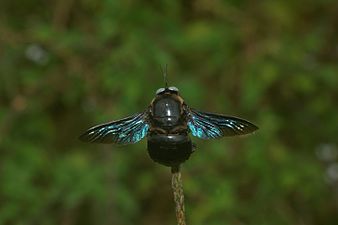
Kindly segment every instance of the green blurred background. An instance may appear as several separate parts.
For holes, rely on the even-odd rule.
[[[170,170],[152,162],[146,152],[146,140],[131,146],[119,148],[109,145],[82,144],[77,138],[79,134],[92,125],[124,117],[143,110],[147,107],[158,88],[164,85],[159,65],[169,64],[169,84],[178,87],[187,104],[200,110],[235,115],[250,120],[261,128],[255,135],[209,141],[193,139],[198,146],[197,151],[182,168],[188,224],[201,225],[231,224],[236,225],[338,225],[338,151],[337,147],[338,119],[338,2],[333,0],[305,0],[249,1],[195,0],[177,1],[171,0],[125,1],[63,0],[55,1],[33,0],[28,1],[1,0],[0,12],[0,224],[35,225],[90,225],[175,224],[174,206],[170,184]]]

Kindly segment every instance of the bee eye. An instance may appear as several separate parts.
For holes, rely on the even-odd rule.
[[[156,91],[156,95],[158,95],[164,92],[165,90],[165,88],[160,88]]]
[[[172,87],[167,88],[171,91],[178,92],[179,91],[177,87],[172,86]]]

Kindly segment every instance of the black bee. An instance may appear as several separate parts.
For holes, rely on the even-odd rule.
[[[104,143],[110,143],[122,145],[135,143],[146,137],[148,140],[147,147],[150,157],[156,162],[170,167],[174,170],[178,170],[180,164],[187,160],[194,150],[194,146],[188,134],[190,133],[194,136],[203,139],[212,139],[227,136],[244,135],[255,131],[259,128],[251,123],[243,119],[225,115],[203,112],[190,108],[179,94],[178,88],[174,87],[169,87],[165,81],[165,87],[157,90],[155,98],[151,101],[150,105],[144,112],[138,113],[123,119],[102,124],[88,129],[85,133],[80,136],[80,140],[87,142]]]

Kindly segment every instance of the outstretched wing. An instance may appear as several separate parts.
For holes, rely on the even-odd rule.
[[[217,138],[225,136],[229,136],[242,135],[247,134],[253,132],[259,128],[251,123],[243,119],[238,118],[234,117],[217,114],[202,112],[196,110],[190,109],[188,113],[189,117],[188,122],[188,126],[193,136],[203,139],[208,139]]]
[[[96,126],[89,129],[83,134],[78,138],[85,142],[105,143],[122,144],[130,144],[135,143],[139,141],[144,138],[147,134],[149,126],[146,120],[146,115],[147,115],[144,111],[143,113],[139,113],[129,117],[120,120],[114,121]]]

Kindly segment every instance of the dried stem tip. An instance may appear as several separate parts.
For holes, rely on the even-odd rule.
[[[179,170],[173,170],[172,173],[172,185],[174,197],[174,199],[176,207],[176,213],[177,221],[178,225],[186,225],[185,218],[184,196],[183,190],[183,186],[181,176],[181,172],[180,174]]]

